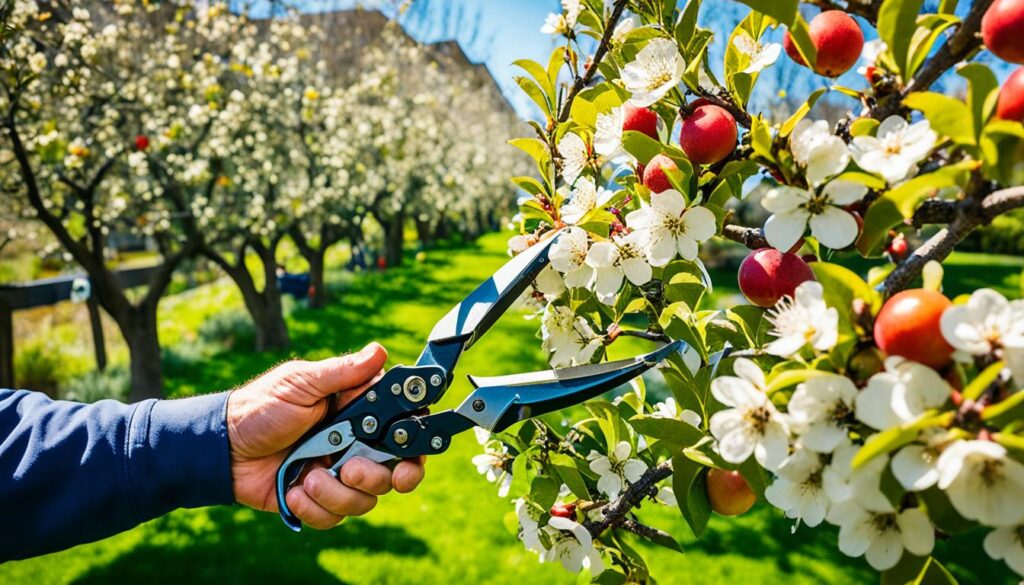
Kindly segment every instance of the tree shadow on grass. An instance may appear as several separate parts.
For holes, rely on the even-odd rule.
[[[319,556],[323,551],[344,550],[414,557],[422,557],[431,554],[426,543],[397,526],[374,526],[358,519],[347,519],[343,529],[328,531],[305,530],[296,535],[284,527],[276,516],[240,508],[218,507],[172,514],[156,521],[147,527],[150,537],[146,542],[108,564],[94,568],[74,581],[79,585],[119,583],[174,584],[202,584],[305,583],[346,582],[320,566]]]

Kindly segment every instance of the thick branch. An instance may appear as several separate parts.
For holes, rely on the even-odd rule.
[[[1024,185],[994,192],[978,202],[977,198],[970,197],[954,205],[952,218],[937,217],[940,213],[945,214],[949,213],[949,206],[934,204],[923,208],[929,219],[937,223],[944,223],[948,222],[948,226],[942,229],[915,251],[887,277],[884,283],[884,291],[888,296],[906,288],[918,277],[926,264],[932,260],[940,261],[946,258],[965,237],[976,228],[989,222],[997,216],[1015,209],[1024,207]]]
[[[658,539],[673,538],[669,533],[628,518],[621,523],[621,528],[645,538],[652,540]]]
[[[630,521],[626,516],[631,510],[639,505],[643,499],[657,493],[656,484],[672,474],[671,461],[665,461],[659,465],[647,470],[639,480],[628,487],[625,492],[603,509],[604,513],[602,519],[598,521],[588,521],[583,525],[595,539],[610,528],[619,527]]]
[[[600,64],[610,47],[613,34],[629,0],[616,0],[614,7],[606,24],[604,33],[590,65],[582,77],[577,76],[563,103],[563,107],[558,119],[559,124],[568,120],[573,102],[577,94],[590,84],[598,69]]]

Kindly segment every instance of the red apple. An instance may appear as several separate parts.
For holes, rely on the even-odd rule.
[[[148,137],[140,134],[135,137],[134,143],[136,150],[141,151],[147,150],[150,144]]]
[[[1017,122],[1024,122],[1024,67],[1020,67],[1011,74],[1007,79],[1000,90],[996,110],[996,116],[1001,119]],[[1023,29],[1020,36],[1024,36],[1024,31]]]
[[[655,140],[659,140],[658,127],[658,117],[656,113],[648,108],[640,107],[635,107],[628,104],[624,105],[623,131],[637,131],[645,134]]]
[[[995,0],[983,16],[981,30],[983,42],[989,50],[999,58],[1012,63],[1024,64],[1024,0]]]
[[[746,481],[739,472],[716,469],[710,469],[707,475],[707,492],[712,509],[717,513],[724,516],[737,516],[746,512],[756,503],[756,496]]]
[[[654,193],[659,193],[674,188],[665,173],[678,170],[678,167],[672,159],[663,154],[659,154],[650,160],[644,169],[643,180],[643,184]]]
[[[906,257],[909,250],[909,246],[906,239],[903,235],[897,235],[890,243],[888,247],[888,251],[893,260],[900,260]]]
[[[552,516],[566,518],[575,518],[575,504],[555,503],[550,510],[550,515]]]
[[[728,111],[716,105],[705,103],[692,109],[690,115],[682,119],[679,139],[681,148],[693,162],[700,164],[713,164],[727,157],[735,149],[737,138],[736,120]]]
[[[888,300],[877,315],[874,326],[874,339],[879,348],[889,355],[896,355],[938,369],[947,366],[952,358],[953,349],[946,341],[941,332],[940,319],[943,312],[952,305],[951,301],[940,293],[925,289],[913,289],[898,293]]]
[[[850,69],[860,58],[864,44],[863,33],[855,20],[844,12],[837,10],[830,10],[819,13],[809,24],[809,34],[816,51],[815,72],[826,77],[838,77]],[[788,31],[784,35],[784,50],[796,62],[802,65],[806,65]]]
[[[761,248],[751,253],[741,264],[738,274],[739,286],[743,294],[751,304],[765,308],[772,307],[784,296],[794,294],[797,287],[803,282],[815,280],[814,273],[802,258],[792,253],[785,253],[773,248]]]

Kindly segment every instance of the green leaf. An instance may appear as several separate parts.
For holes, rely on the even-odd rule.
[[[872,118],[859,118],[852,123],[850,130],[851,136],[857,136],[872,135],[881,123],[877,120]]]
[[[530,482],[528,476],[528,472],[529,454],[532,450],[527,450],[516,456],[513,462],[512,471],[512,483],[510,487],[510,493],[514,495],[527,494],[530,488]]]
[[[879,253],[888,235],[889,230],[911,217],[923,200],[936,194],[939,190],[956,184],[956,176],[951,172],[936,172],[919,176],[903,183],[885,193],[872,203],[864,217],[864,225],[862,233],[857,242],[857,248],[863,255],[867,256]]]
[[[557,499],[560,487],[560,484],[548,477],[538,476],[531,482],[530,495],[530,499],[546,510],[550,509]]]
[[[630,423],[636,431],[644,435],[668,442],[681,447],[686,447],[694,445],[704,437],[704,433],[688,423],[675,419],[643,415],[638,415],[630,418]]]
[[[917,17],[922,8],[923,0],[884,0],[878,12],[877,25],[879,36],[886,44],[903,79],[909,79],[908,62],[910,45],[917,27]]]
[[[917,496],[928,516],[938,529],[949,534],[958,534],[966,532],[977,527],[977,523],[969,520],[960,515],[950,502],[947,495],[935,485],[923,491],[917,492]]]
[[[778,134],[782,138],[788,137],[798,123],[805,117],[816,102],[827,90],[827,88],[820,88],[812,93],[808,98],[786,122],[782,126]]]
[[[540,109],[546,116],[550,117],[552,109],[550,104],[547,100],[547,98],[539,86],[531,80],[525,77],[517,76],[514,79],[519,86],[527,95]]]
[[[995,108],[998,97],[999,86],[997,78],[990,68],[980,63],[970,63],[957,69],[958,74],[968,80],[969,89],[967,97],[967,105],[971,112],[974,131],[974,136],[976,140],[980,137],[987,121]]]
[[[1001,427],[1017,421],[1024,420],[1024,391],[1018,391],[1000,402],[986,407],[981,414],[981,419],[994,426]]]
[[[521,176],[519,177],[514,177],[510,180],[521,189],[532,195],[537,195],[546,194],[546,190],[542,184],[533,177],[525,176]]]
[[[852,304],[855,299],[861,299],[875,312],[881,307],[881,297],[879,293],[871,288],[855,273],[849,269],[839,265],[825,262],[815,262],[810,264],[816,278],[828,292],[826,300],[830,306],[835,306],[844,321],[850,324],[853,320],[852,311]]]
[[[690,0],[682,12],[674,30],[674,36],[679,46],[686,47],[693,37],[696,30],[699,11],[701,4],[701,0]]]
[[[986,389],[997,380],[1005,367],[1005,363],[1001,360],[990,365],[965,387],[962,394],[965,399],[972,400],[977,400]]]
[[[914,75],[928,56],[937,41],[947,29],[959,22],[959,18],[953,15],[937,14],[929,14],[918,19],[917,28],[911,43],[907,66],[908,76]]]
[[[805,382],[809,379],[831,375],[830,373],[821,370],[805,369],[792,369],[788,370],[784,370],[773,376],[767,382],[766,392],[769,396],[781,390],[792,387]]]
[[[591,496],[582,477],[576,464],[576,459],[566,454],[555,452],[549,452],[548,456],[551,463],[560,479],[570,490],[576,497],[585,500],[589,500]]]
[[[789,25],[788,29],[791,38],[799,53],[813,71],[816,62],[816,47],[811,39],[808,25],[804,19],[798,13],[794,21]]]
[[[772,139],[770,125],[759,115],[751,119],[750,139],[754,155],[759,156],[768,161],[774,161],[775,159],[772,149]]]
[[[553,50],[550,56],[546,72],[549,79],[553,82],[558,79],[558,74],[565,62],[565,57],[566,47],[560,45]]]
[[[651,159],[658,155],[663,153],[665,149],[664,145],[641,132],[635,131],[625,131],[622,138],[623,147],[626,151],[637,159],[640,163],[645,165],[649,163]]]
[[[746,481],[759,500],[764,498],[764,492],[768,484],[768,477],[766,472],[757,461],[755,457],[748,457],[748,459],[739,465],[737,469]]]
[[[941,563],[932,557],[918,557],[906,552],[901,558],[899,563],[894,567],[882,573],[880,581],[881,585],[957,585],[957,581]]]
[[[547,145],[538,139],[534,138],[518,138],[509,140],[509,144],[521,150],[532,157],[536,162],[541,163],[549,159],[549,155]]]
[[[672,484],[678,507],[694,535],[699,538],[703,534],[711,514],[710,503],[707,496],[704,470],[704,466],[683,455],[677,455],[672,458],[673,470]]]
[[[971,111],[965,103],[957,99],[941,94],[933,92],[917,92],[909,95],[905,100],[905,105],[910,108],[920,110],[928,120],[934,130],[945,135],[958,144],[972,145],[976,143],[972,122]]]
[[[925,413],[916,420],[883,431],[869,437],[863,446],[857,453],[852,462],[852,468],[857,469],[875,457],[891,452],[915,440],[922,429],[932,426],[941,426],[950,422],[955,414],[951,412],[936,414],[934,410]]]
[[[533,78],[548,98],[552,103],[556,94],[553,79],[545,68],[540,63],[527,59],[521,59],[513,62],[513,65],[520,67]]]
[[[755,10],[773,18],[779,22],[788,25],[794,22],[798,15],[798,0],[739,0],[743,3]]]

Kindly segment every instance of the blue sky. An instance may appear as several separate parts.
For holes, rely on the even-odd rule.
[[[539,112],[515,84],[513,77],[522,73],[511,62],[525,57],[545,64],[556,40],[539,32],[547,13],[561,10],[560,0],[414,0],[414,10],[433,21],[405,19],[407,31],[420,41],[428,42],[453,39],[458,40],[472,61],[485,63],[513,106],[524,118],[535,117]],[[812,74],[784,57],[776,64],[774,76],[761,76],[750,105],[756,110],[766,109],[775,100],[777,91],[782,88],[805,95],[814,89],[835,83],[859,89],[866,85],[855,68],[837,80],[829,80]],[[719,72],[729,31],[749,12],[749,8],[737,2],[722,0],[706,0],[701,16],[701,24],[718,32],[710,49],[712,67]],[[369,8],[394,6],[393,0],[299,0],[300,8],[312,10],[336,10],[361,6]],[[463,25],[447,29],[437,24],[446,11],[455,12],[463,12]],[[935,91],[950,91],[963,83],[952,71],[936,86]],[[996,65],[997,74],[1002,80],[1011,69],[985,53],[982,60],[990,65]],[[845,107],[858,110],[858,103],[833,92],[829,98],[850,102]],[[781,43],[782,29],[770,32],[767,40]],[[867,39],[878,37],[873,28],[861,21]],[[471,42],[473,28],[479,28],[479,37],[490,42]],[[970,3],[961,2],[960,11],[965,11]]]

